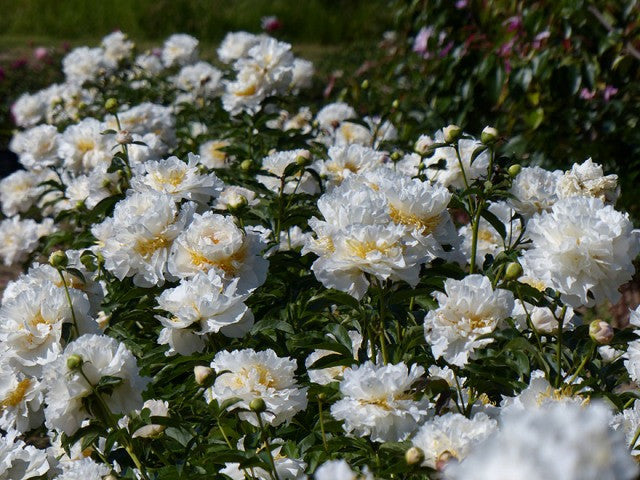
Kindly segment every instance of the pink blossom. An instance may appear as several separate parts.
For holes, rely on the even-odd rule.
[[[617,94],[619,90],[615,87],[610,85],[607,85],[604,90],[603,93],[603,97],[606,102],[608,102],[611,98]]]
[[[587,100],[591,100],[595,97],[596,93],[595,91],[590,91],[590,90],[586,88],[582,88],[579,95],[581,99]]]
[[[414,40],[413,46],[412,50],[417,53],[424,56],[428,55],[428,44],[429,38],[434,34],[433,27],[422,27],[416,36]]]
[[[537,50],[541,48],[543,42],[550,37],[551,33],[547,30],[544,31],[539,33],[534,37],[532,44],[532,47]]]
[[[40,47],[34,48],[33,54],[36,59],[41,61],[47,59],[49,55],[49,50],[45,47]]]
[[[468,5],[468,0],[457,0],[455,4],[455,8],[460,10],[466,8]]]
[[[504,23],[504,24],[507,28],[507,30],[512,32],[515,31],[520,30],[523,26],[522,20],[520,16],[515,16],[508,18]]]
[[[261,23],[262,29],[268,32],[272,32],[277,30],[282,27],[282,22],[275,16],[266,16],[261,18]]]

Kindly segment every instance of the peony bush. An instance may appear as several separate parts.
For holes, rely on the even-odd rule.
[[[123,32],[105,36],[100,47],[74,49],[62,61],[66,81],[18,98],[12,109],[19,128],[10,144],[24,168],[0,181],[0,256],[6,265],[23,264],[26,272],[6,286],[0,308],[0,477],[15,479],[321,479],[636,479],[640,471],[639,341],[640,311],[631,312],[629,329],[590,317],[590,308],[618,300],[620,286],[632,279],[640,239],[627,214],[615,209],[619,180],[589,158],[565,171],[522,166],[502,151],[507,140],[492,126],[470,136],[454,124],[416,137],[413,151],[403,151],[391,106],[377,115],[362,116],[346,102],[315,104],[303,92],[313,86],[313,64],[293,55],[290,45],[265,35],[231,32],[220,45],[215,65],[199,59],[197,38],[174,34],[157,51],[140,53]]]

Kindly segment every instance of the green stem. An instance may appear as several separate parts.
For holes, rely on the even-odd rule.
[[[324,448],[327,453],[329,452],[328,446],[326,438],[326,434],[324,424],[323,414],[322,401],[318,398],[318,399],[319,420],[320,424],[322,440]]]
[[[556,351],[558,372],[557,378],[556,387],[559,388],[562,381],[562,351],[563,331],[563,327],[564,319],[566,311],[566,306],[564,306],[561,313],[560,317],[558,319],[558,330]]]
[[[588,353],[585,356],[575,372],[567,382],[570,386],[578,376],[593,355],[595,351],[595,344],[593,341]]]
[[[639,426],[635,433],[633,438],[630,443],[629,448],[630,451],[632,452],[634,449],[639,437],[640,437],[640,426]]]
[[[73,324],[72,324],[75,334],[75,338],[79,338],[79,330],[77,321],[73,305],[67,283],[61,269],[57,267],[57,271],[60,277],[64,287],[65,293],[71,312]]]
[[[146,480],[150,480],[145,468],[135,453],[133,447],[131,440],[127,432],[119,427],[108,405],[100,393],[95,388],[84,372],[81,365],[78,369],[80,373],[90,387],[102,410],[110,427],[117,432],[121,434],[120,436],[123,442],[125,449],[141,475]]]
[[[268,440],[268,436],[266,430],[265,430],[263,421],[261,417],[260,413],[256,412],[257,419],[260,427],[266,448],[268,456],[272,469],[272,476],[274,480],[280,480],[276,468],[274,459],[271,451],[271,447]]]
[[[475,269],[477,251],[478,235],[479,226],[481,213],[485,202],[481,200],[478,204],[474,215],[472,221],[472,240],[471,247],[470,270],[470,274],[473,274]]]

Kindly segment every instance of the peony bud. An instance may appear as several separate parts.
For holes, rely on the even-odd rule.
[[[265,411],[266,409],[266,405],[263,399],[261,398],[254,398],[249,404],[249,408],[253,411],[257,413],[260,413]]]
[[[83,363],[83,359],[80,355],[76,354],[71,354],[67,359],[66,363],[67,367],[69,370],[73,370],[77,369],[81,367]]]
[[[508,173],[510,177],[514,178],[519,174],[521,170],[521,166],[518,164],[513,164],[515,165],[511,165],[508,169]]]
[[[310,164],[311,162],[311,155],[309,151],[308,150],[304,150],[303,152],[296,157],[296,162],[298,166],[306,166]]]
[[[592,339],[597,343],[603,345],[609,344],[612,340],[614,335],[614,331],[610,324],[600,319],[596,319],[591,322],[589,328],[589,334]]]
[[[118,106],[118,102],[116,98],[110,97],[112,98],[107,99],[105,103],[105,109],[109,112],[115,111],[116,110]]]
[[[212,373],[214,371],[210,368],[205,366],[195,366],[194,369],[194,373],[195,379],[197,384],[202,385]]]
[[[241,162],[240,167],[241,170],[246,172],[252,169],[253,163],[251,159],[246,159]]]
[[[452,143],[456,141],[461,135],[462,131],[460,127],[452,124],[448,126],[443,129],[444,137],[445,142]]]
[[[51,253],[49,257],[49,264],[56,268],[65,268],[68,264],[68,258],[65,252],[61,250],[58,250]]]
[[[400,152],[396,151],[394,151],[391,155],[390,157],[393,162],[396,162],[400,160],[402,156]]]
[[[498,137],[498,132],[496,128],[487,126],[483,130],[481,134],[481,140],[483,144],[488,145],[495,143]]]
[[[515,280],[519,278],[523,273],[523,269],[521,265],[517,262],[512,262],[507,265],[505,272],[505,280]]]
[[[391,105],[393,109],[397,109],[399,106],[399,101],[396,99],[394,99]]]
[[[369,83],[368,79],[366,79],[362,81],[361,86],[362,89],[365,90],[369,88]]]
[[[116,141],[117,143],[122,145],[129,144],[133,142],[133,138],[130,132],[126,130],[122,130],[116,134]]]
[[[422,449],[414,446],[405,451],[405,460],[408,465],[419,465],[424,461],[425,455]]]

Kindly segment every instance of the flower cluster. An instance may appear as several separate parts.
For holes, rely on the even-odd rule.
[[[25,169],[0,181],[2,261],[30,267],[3,290],[0,315],[0,478],[165,478],[229,477],[233,479],[516,478],[635,479],[640,405],[635,399],[640,378],[640,310],[631,314],[631,328],[623,333],[602,318],[585,325],[591,307],[618,300],[620,286],[632,278],[640,240],[627,215],[615,209],[618,181],[590,159],[563,172],[521,166],[503,153],[498,131],[487,126],[478,140],[454,125],[418,138],[402,138],[403,117],[391,109],[363,117],[344,101],[319,105],[304,100],[303,89],[312,87],[313,65],[293,56],[290,45],[265,35],[231,32],[219,46],[216,66],[199,58],[197,39],[180,33],[169,37],[160,49],[138,55],[134,43],[119,31],[106,37],[99,48],[76,48],[63,59],[65,83],[19,98],[13,107],[19,130],[10,143]]]

